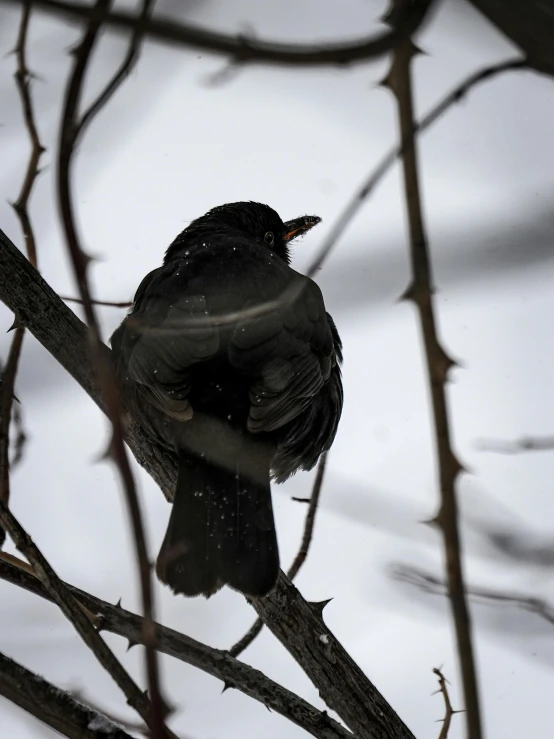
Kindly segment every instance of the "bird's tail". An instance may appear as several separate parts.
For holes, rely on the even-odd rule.
[[[247,595],[262,596],[268,593],[275,584],[279,570],[279,556],[271,500],[269,473],[270,461],[269,450],[260,445],[246,455],[246,449],[224,467],[216,465],[206,457],[186,451],[178,451],[178,478],[174,502],[166,534],[158,558],[156,568],[158,578],[176,592],[188,596],[211,595],[225,584]]]

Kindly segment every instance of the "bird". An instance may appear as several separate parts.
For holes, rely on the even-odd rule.
[[[291,268],[290,243],[321,221],[318,216],[303,216],[284,222],[270,206],[247,200],[218,206],[190,223],[167,248],[162,265],[148,274],[138,287],[130,311],[110,338],[115,372],[131,412],[153,438],[173,455],[177,463],[177,481],[168,526],[156,563],[156,576],[176,594],[209,597],[225,585],[251,598],[266,596],[275,587],[280,570],[278,545],[271,496],[271,481],[281,483],[299,470],[310,470],[333,443],[343,407],[342,343],[317,283]]]

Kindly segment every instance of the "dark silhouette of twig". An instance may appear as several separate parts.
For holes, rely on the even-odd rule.
[[[315,521],[325,470],[327,453],[324,453],[321,457],[319,462],[306,516],[303,534],[299,550],[294,560],[287,573],[288,578],[293,581],[306,559],[312,539]],[[254,640],[259,634],[263,627],[263,621],[258,618],[244,636],[229,649],[229,653],[235,657],[241,654]]]
[[[21,19],[15,49],[16,63],[15,82],[21,101],[24,120],[31,144],[31,149],[26,170],[19,195],[12,205],[19,219],[24,237],[28,259],[37,268],[37,255],[36,242],[28,208],[34,184],[39,172],[38,167],[40,158],[44,150],[39,138],[30,90],[31,75],[27,62],[27,41],[31,10],[31,4],[28,0],[22,7]],[[7,506],[10,496],[10,433],[16,376],[23,343],[25,329],[17,324],[16,318],[16,326],[5,368],[1,374],[0,399],[0,498]],[[21,452],[24,437],[18,434],[19,443],[16,454]],[[0,529],[0,549],[5,541],[5,533]]]
[[[127,308],[132,306],[132,302],[128,301],[106,301],[94,299],[91,301],[93,305],[110,307],[119,308]],[[67,302],[72,302],[77,303],[83,305],[84,301],[80,298],[59,295],[61,299]]]
[[[134,739],[126,731],[102,712],[90,708],[70,695],[11,659],[0,653],[0,694],[58,732],[71,739]]]
[[[210,647],[174,630],[157,624],[158,639],[157,650],[200,669],[258,701],[287,718],[314,736],[324,739],[351,739],[352,735],[336,721],[252,667],[232,657],[227,652]],[[128,640],[130,645],[144,643],[141,617],[122,608],[120,604],[112,605],[66,583],[66,587],[82,606],[97,614],[101,621],[100,628],[105,631],[119,635]],[[0,553],[0,578],[48,600],[52,598],[27,564],[9,555]]]
[[[541,437],[527,436],[511,441],[488,439],[483,439],[476,442],[476,446],[480,451],[491,452],[508,455],[513,455],[531,451],[550,451],[554,450],[554,436],[547,436]]]
[[[50,13],[77,19],[92,20],[113,29],[129,31],[140,30],[146,37],[175,44],[185,48],[193,48],[230,57],[237,63],[257,63],[304,66],[339,65],[349,65],[377,58],[392,50],[398,42],[417,31],[423,23],[434,0],[411,0],[402,14],[397,27],[365,38],[345,43],[334,44],[300,45],[263,41],[244,34],[230,35],[183,24],[171,19],[153,18],[146,22],[141,17],[122,10],[108,10],[89,5],[53,0],[33,0],[36,6]],[[4,0],[4,2],[19,3],[23,0]]]
[[[466,709],[467,739],[482,739],[481,716],[469,612],[465,595],[456,493],[456,481],[463,468],[453,452],[445,388],[449,371],[455,364],[442,347],[438,338],[433,300],[434,287],[429,249],[422,215],[418,166],[414,132],[413,96],[411,77],[411,62],[417,51],[410,39],[397,46],[391,68],[383,84],[391,90],[397,102],[401,141],[408,141],[402,156],[404,187],[408,217],[412,279],[402,298],[414,303],[418,313],[422,335],[431,401],[440,486],[440,507],[433,522],[439,527],[443,537],[450,601],[460,663]],[[405,0],[396,0],[396,5]]]
[[[140,580],[144,620],[146,654],[146,669],[152,712],[145,719],[155,739],[169,735],[163,719],[167,710],[161,694],[157,653],[155,649],[156,637],[154,617],[154,603],[150,565],[141,511],[133,475],[124,443],[120,402],[115,378],[108,358],[101,348],[100,332],[88,282],[87,269],[90,259],[81,249],[74,212],[71,178],[71,169],[77,140],[85,122],[90,125],[92,117],[100,111],[101,105],[110,98],[124,78],[126,71],[136,59],[139,36],[133,36],[131,43],[133,50],[127,57],[127,66],[119,71],[82,118],[80,108],[84,82],[91,55],[97,41],[102,15],[111,8],[111,0],[97,0],[94,7],[95,12],[88,22],[80,43],[74,51],[74,61],[64,96],[57,168],[57,196],[68,250],[85,312],[94,366],[99,377],[113,431],[108,453],[114,461],[120,475],[133,530]],[[143,0],[143,22],[152,5],[147,0]]]
[[[550,624],[554,626],[554,607],[545,600],[528,594],[514,591],[499,591],[489,587],[471,586],[466,589],[468,596],[475,602],[491,605],[508,605],[536,615]],[[402,564],[393,567],[393,576],[398,580],[419,588],[423,591],[433,595],[447,596],[448,592],[447,586],[444,581],[434,575],[411,566]]]
[[[438,739],[447,739],[452,720],[453,714],[460,712],[454,710],[452,706],[447,686],[447,681],[440,668],[434,668],[433,673],[437,676],[439,687],[436,692],[442,694],[445,706],[445,715],[442,721],[442,727]]]
[[[151,701],[137,685],[104,641],[78,602],[57,575],[28,534],[4,503],[0,500],[0,522],[16,546],[29,561],[45,590],[72,624],[83,640],[89,647],[100,663],[109,673],[123,692],[128,702],[139,714],[148,725],[152,711]]]

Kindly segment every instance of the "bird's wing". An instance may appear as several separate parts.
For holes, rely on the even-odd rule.
[[[272,312],[238,324],[229,347],[229,356],[232,366],[253,379],[250,388],[250,407],[248,427],[251,432],[271,432],[283,426],[295,418],[306,408],[328,379],[336,360],[331,329],[327,317],[321,292],[316,284],[307,278],[298,275],[293,284],[298,286],[299,293],[295,300],[285,299],[282,305]]]
[[[133,310],[119,329],[122,333],[117,339],[118,353],[129,377],[136,382],[141,393],[165,414],[178,420],[188,420],[193,414],[188,400],[190,389],[190,367],[215,355],[219,348],[219,333],[216,327],[210,323],[206,297],[202,294],[184,294],[172,284],[172,276],[157,270],[147,276],[137,291]]]

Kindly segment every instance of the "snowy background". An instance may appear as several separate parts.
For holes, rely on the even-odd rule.
[[[549,542],[554,524],[554,453],[503,456],[478,451],[477,439],[553,433],[554,186],[554,87],[551,79],[525,72],[507,75],[478,89],[441,119],[421,140],[424,205],[435,271],[441,337],[450,354],[461,361],[448,390],[456,448],[470,472],[461,478],[458,489],[466,520],[467,572],[472,583],[554,597],[551,571],[501,557],[478,533],[479,522],[527,532],[532,542]],[[147,43],[137,70],[86,134],[78,158],[75,183],[83,243],[98,259],[92,270],[96,298],[129,300],[144,274],[159,264],[166,246],[188,222],[216,204],[245,199],[268,202],[285,220],[307,212],[321,215],[323,223],[294,247],[294,267],[305,268],[356,186],[397,139],[395,109],[390,93],[376,85],[388,69],[386,60],[339,70],[248,67],[219,87],[209,83],[226,60]],[[394,581],[390,566],[405,562],[441,575],[441,546],[437,534],[422,523],[437,510],[437,484],[421,345],[413,307],[396,301],[408,282],[406,223],[399,171],[396,167],[355,219],[317,278],[345,344],[345,410],[329,463],[311,552],[297,582],[307,600],[334,599],[325,612],[326,622],[419,739],[438,737],[443,706],[431,668],[443,665],[455,708],[463,703],[447,602]],[[123,498],[111,465],[96,462],[108,439],[107,422],[83,391],[30,336],[26,336],[17,388],[29,437],[24,464],[12,474],[13,510],[64,579],[111,602],[139,609],[136,569]],[[554,688],[554,627],[521,610],[475,606],[472,610],[487,738],[552,737],[550,696]],[[56,608],[0,580],[0,650],[61,687],[82,690],[84,698],[134,720],[118,690]],[[41,78],[33,87],[48,169],[39,180],[31,203],[42,274],[60,294],[76,294],[57,218],[53,181],[61,96],[78,28],[37,13],[33,16],[29,65]],[[198,1],[160,2],[159,11],[185,13],[191,22],[234,33],[251,26],[260,37],[301,42],[356,38],[377,30],[384,3],[365,0]],[[163,657],[163,691],[178,710],[170,725],[194,739],[258,737],[293,739],[305,735],[299,728],[234,690],[221,694],[222,683],[178,661]],[[421,114],[473,70],[514,55],[515,50],[466,2],[443,2],[418,42],[427,53],[415,62],[417,110]],[[20,228],[8,201],[17,197],[29,147],[12,76],[18,12],[0,9],[0,225],[21,246]],[[250,626],[254,615],[241,596],[226,589],[208,601],[176,598],[156,582],[159,620],[215,647],[227,648]],[[322,709],[318,693],[277,640],[265,631],[242,657]],[[294,559],[306,510],[290,497],[309,493],[312,477],[303,473],[273,492],[283,564]],[[137,469],[151,552],[158,551],[170,508],[150,478]],[[18,739],[52,736],[50,731],[0,697],[0,735]],[[96,56],[88,94],[99,88],[123,53],[120,39],[106,35]],[[138,647],[125,655],[125,641],[109,634],[107,640],[143,685],[142,657]],[[0,305],[0,356],[6,357],[12,316]],[[123,317],[121,309],[100,310],[105,339]],[[449,739],[463,737],[463,717],[455,716]]]

